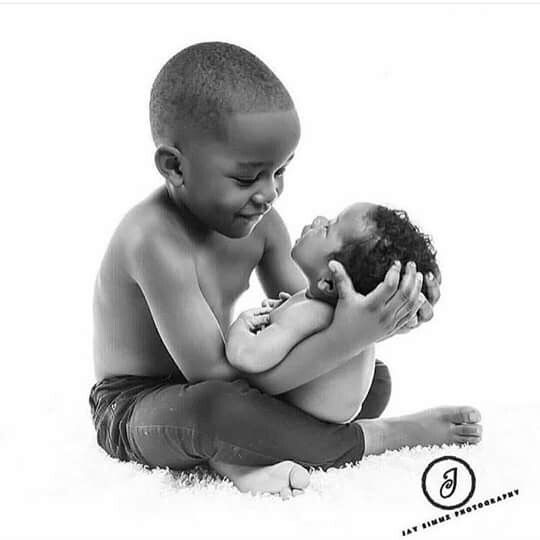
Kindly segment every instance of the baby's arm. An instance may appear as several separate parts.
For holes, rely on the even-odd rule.
[[[325,328],[330,324],[332,319],[333,309],[323,302],[312,300],[291,305],[288,309],[281,311],[277,320],[271,321],[272,316],[263,308],[243,312],[231,326],[227,337],[226,354],[229,361],[232,366],[247,373],[259,373],[270,369],[280,363],[299,342]],[[262,328],[258,333],[254,333],[258,328]]]

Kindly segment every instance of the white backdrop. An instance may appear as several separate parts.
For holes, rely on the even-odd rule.
[[[391,366],[395,390],[387,413],[399,414],[438,404],[470,404],[482,408],[493,401],[511,406],[538,402],[538,355],[536,345],[539,261],[536,217],[540,138],[540,6],[419,5],[363,6],[209,5],[0,6],[0,176],[2,183],[3,278],[3,406],[37,422],[59,385],[89,388],[94,381],[91,354],[93,281],[110,236],[125,212],[162,182],[154,166],[147,108],[151,83],[163,63],[181,48],[200,41],[224,40],[246,47],[269,65],[287,86],[301,115],[302,135],[295,159],[287,171],[285,192],[277,206],[295,239],[303,225],[317,214],[334,215],[353,200],[368,200],[406,209],[413,220],[433,236],[443,275],[442,296],[432,323],[380,346],[378,356]],[[258,304],[263,296],[255,277],[237,309]],[[87,407],[85,393],[65,407]],[[488,418],[485,429],[496,429],[497,418]]]

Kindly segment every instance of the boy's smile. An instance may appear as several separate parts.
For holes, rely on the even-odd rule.
[[[183,180],[175,189],[179,199],[203,225],[228,237],[237,238],[248,236],[283,190],[283,177],[286,165],[291,161],[300,137],[300,125],[295,109],[288,111],[257,113],[237,113],[229,115],[224,122],[224,135],[219,139],[208,139],[198,140],[188,146],[181,155],[181,173]]]

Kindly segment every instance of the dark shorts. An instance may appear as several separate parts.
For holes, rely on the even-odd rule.
[[[127,375],[107,378],[93,385],[89,399],[93,422],[97,433],[97,442],[109,455],[122,461],[134,461],[150,467],[167,467],[178,470],[189,468],[212,460],[240,465],[261,466],[277,463],[288,459],[308,467],[338,467],[361,459],[364,451],[364,437],[360,425],[354,423],[343,425],[324,422],[274,396],[267,395],[241,378],[231,382],[214,380],[190,384],[180,374],[163,377],[151,377]],[[391,389],[391,380],[387,366],[377,360],[372,384],[358,418],[376,418],[383,412],[389,400]]]
[[[97,435],[97,444],[110,455],[124,461],[140,461],[140,457],[128,438],[127,425],[137,403],[147,395],[161,387],[179,383],[187,383],[186,379],[179,375],[172,375],[155,377],[129,375],[117,376],[106,378],[92,386],[90,393],[89,400],[92,418]]]

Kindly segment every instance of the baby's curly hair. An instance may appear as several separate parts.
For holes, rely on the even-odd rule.
[[[342,264],[350,277],[356,291],[365,295],[372,291],[378,284],[384,280],[386,274],[393,262],[398,260],[402,263],[401,277],[405,274],[407,261],[414,261],[418,271],[425,275],[430,272],[437,276],[439,270],[436,260],[437,253],[432,244],[430,236],[421,232],[415,225],[410,222],[408,215],[404,210],[397,210],[378,205],[366,215],[374,226],[371,240],[353,240],[345,243],[340,250],[331,254],[329,260],[334,259]],[[422,288],[422,292],[427,298],[425,279]]]

